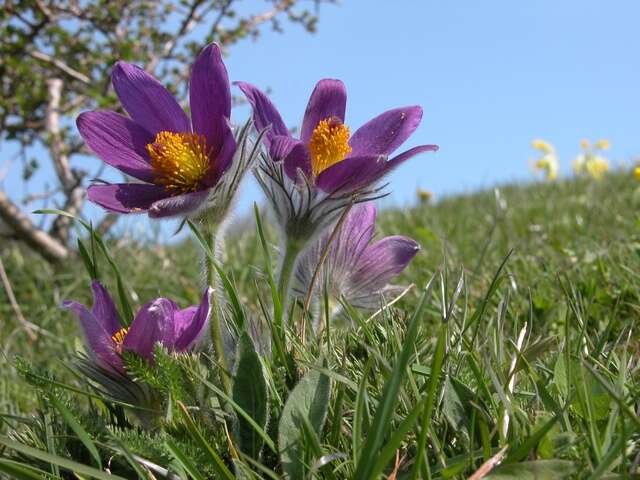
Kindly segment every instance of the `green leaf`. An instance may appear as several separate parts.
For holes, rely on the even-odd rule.
[[[4,436],[0,436],[0,444],[4,445],[9,448],[28,456],[36,458],[40,460],[78,474],[83,474],[96,479],[105,480],[125,480],[124,478],[116,475],[112,475],[102,471],[62,457],[34,448],[24,445]]]
[[[442,402],[443,413],[446,419],[454,430],[461,433],[464,438],[469,442],[469,422],[470,414],[467,408],[470,398],[464,394],[468,392],[462,389],[460,393],[454,385],[451,379],[447,377],[444,382],[443,389],[444,396]]]
[[[76,419],[71,412],[63,403],[53,396],[52,395],[49,399],[52,404],[60,413],[66,422],[87,449],[93,458],[98,468],[102,469],[101,459],[97,448],[88,433]]]
[[[422,311],[430,294],[434,281],[435,276],[433,276],[426,287],[418,305],[409,324],[405,337],[406,341],[392,372],[384,387],[383,393],[375,413],[375,415],[363,446],[361,450],[362,454],[358,462],[354,479],[369,480],[377,459],[379,450],[391,426],[391,422],[398,399],[402,383],[409,361],[414,350],[414,343],[418,330],[418,326],[422,318]]]
[[[585,419],[591,416],[595,420],[602,420],[608,417],[610,413],[610,397],[605,389],[589,371],[585,371],[577,359],[572,359],[569,361],[570,367],[570,377],[572,380],[572,385],[576,386],[576,396],[571,404],[571,408],[576,414]],[[559,391],[565,398],[572,393],[572,389],[567,386],[567,370],[564,355],[560,355],[555,365],[554,372],[554,381]]]
[[[199,229],[191,220],[185,220],[188,226],[205,254],[211,262],[218,274],[229,299],[232,308],[234,319],[234,326],[239,333],[244,327],[245,319],[245,315],[235,289],[229,277],[219,264],[212,249]]]
[[[78,251],[83,261],[86,270],[92,280],[96,280],[98,277],[97,270],[92,259],[82,241],[79,238],[77,241]]]
[[[570,477],[576,470],[574,463],[569,461],[559,460],[538,460],[505,465],[503,465],[497,468],[484,478],[490,480],[557,480]]]
[[[192,460],[171,440],[168,439],[164,442],[167,448],[173,457],[184,470],[195,480],[205,480],[205,477],[201,474]]]
[[[14,478],[18,480],[39,480],[46,477],[49,473],[31,466],[14,461],[0,458],[0,472],[10,475],[10,478]]]
[[[330,395],[331,381],[329,377],[316,370],[310,370],[300,381],[292,391],[286,402],[279,422],[278,437],[282,467],[286,477],[297,480],[304,478],[310,467],[309,463],[305,462],[305,450],[302,444],[303,430],[301,422],[303,417],[309,422],[316,434],[320,436],[327,414]]]
[[[199,446],[201,450],[208,458],[212,467],[213,467],[221,478],[229,480],[233,480],[234,476],[233,475],[213,446],[208,442],[190,415],[187,408],[179,401],[178,404],[184,414],[185,426],[195,444]]]
[[[506,464],[518,462],[527,456],[539,443],[547,434],[555,424],[562,414],[565,411],[563,410],[556,413],[556,415],[536,430],[531,436],[526,438],[520,445],[513,446],[504,462]]]
[[[232,389],[232,396],[234,400],[262,429],[266,428],[268,412],[268,388],[261,362],[259,357],[255,350],[253,342],[247,333],[243,332],[238,341],[237,354],[237,363],[236,372]],[[257,460],[263,445],[262,438],[253,426],[240,415],[236,422],[236,436],[241,451]]]

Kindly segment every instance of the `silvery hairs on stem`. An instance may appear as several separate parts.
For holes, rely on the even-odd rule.
[[[325,192],[317,188],[311,180],[298,168],[298,182],[293,181],[284,171],[284,161],[274,161],[263,150],[260,154],[260,159],[253,171],[255,178],[268,199],[278,224],[286,237],[305,244],[315,238],[329,227],[334,224],[342,213],[349,205],[353,205],[382,198],[388,195],[384,190],[388,183],[379,186],[367,185],[352,191],[344,192],[342,185],[330,192]]]
[[[260,147],[265,131],[259,132],[256,138],[252,139],[250,134],[254,126],[252,120],[249,120],[235,132],[237,147],[233,160],[230,167],[211,191],[201,209],[191,216],[194,219],[202,221],[212,225],[219,225],[227,216],[232,209],[234,205],[239,187],[247,171],[254,167],[260,153]]]

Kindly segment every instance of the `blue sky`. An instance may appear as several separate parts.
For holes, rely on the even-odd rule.
[[[419,103],[424,109],[423,123],[405,147],[426,143],[440,144],[441,151],[412,159],[390,177],[393,195],[385,202],[403,206],[414,200],[416,186],[431,190],[438,196],[478,189],[504,182],[531,179],[528,160],[535,153],[528,147],[532,138],[543,138],[556,145],[566,175],[581,138],[609,138],[613,148],[607,153],[613,164],[628,163],[640,152],[640,39],[637,34],[640,3],[636,0],[569,0],[489,1],[463,0],[452,2],[429,0],[345,0],[340,6],[322,5],[317,35],[309,35],[296,26],[286,25],[284,35],[266,30],[258,42],[246,41],[232,47],[226,60],[231,79],[248,81],[272,90],[272,98],[289,126],[299,125],[309,94],[317,80],[324,77],[340,78],[348,85],[347,124],[354,130],[365,121],[389,108]],[[19,185],[19,165],[15,163],[3,185],[18,199],[25,193]],[[255,186],[247,185],[239,206],[243,210],[261,196]],[[234,111],[235,120],[244,121],[249,113],[245,107]],[[3,144],[0,152],[5,159],[11,152],[11,146]],[[100,216],[93,208],[89,214]],[[258,2],[248,1],[247,8]],[[37,190],[37,182],[29,190]]]

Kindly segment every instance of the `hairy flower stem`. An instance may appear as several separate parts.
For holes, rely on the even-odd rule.
[[[278,276],[278,295],[280,300],[282,313],[286,310],[290,284],[298,256],[302,249],[304,243],[299,240],[288,238],[285,243],[283,255]]]
[[[213,289],[210,302],[211,304],[210,331],[216,360],[221,368],[220,376],[225,393],[230,393],[231,389],[231,383],[229,375],[229,366],[225,356],[222,329],[222,319],[218,299],[218,291],[219,285],[218,276],[215,265],[216,245],[216,227],[207,223],[205,229],[205,237],[210,251],[205,256],[205,264],[207,284]]]

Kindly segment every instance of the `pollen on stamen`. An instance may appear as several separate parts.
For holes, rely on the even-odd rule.
[[[311,155],[312,170],[315,177],[323,171],[335,164],[343,160],[352,150],[348,143],[350,134],[349,128],[341,122],[340,118],[334,117],[330,117],[319,122],[312,134],[309,144],[309,148]]]
[[[122,345],[127,334],[128,330],[127,328],[122,328],[116,332],[111,338],[115,345],[115,350],[120,353],[122,349]]]
[[[166,131],[161,131],[156,136],[154,142],[145,146],[151,158],[151,164],[155,178],[155,183],[165,186],[171,193],[179,194],[197,190],[209,167],[209,160],[205,136],[192,133],[177,133]]]

